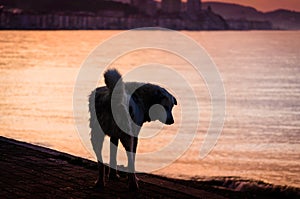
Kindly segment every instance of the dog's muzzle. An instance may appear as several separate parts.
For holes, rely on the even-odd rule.
[[[174,123],[174,120],[172,116],[171,117],[167,117],[167,119],[165,123],[165,124],[170,125]]]

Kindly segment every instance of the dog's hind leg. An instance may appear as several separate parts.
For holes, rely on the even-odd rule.
[[[117,155],[118,145],[119,139],[115,137],[111,137],[110,140],[110,165],[109,180],[114,180],[112,181],[119,180],[120,176],[117,173]]]
[[[96,131],[96,130],[92,128],[91,135],[91,141],[93,148],[94,151],[97,157],[98,167],[98,178],[95,184],[96,186],[96,188],[98,188],[102,189],[105,185],[105,165],[103,164],[102,153],[102,148],[105,134],[100,131]]]
[[[133,161],[135,164],[136,151],[137,151],[138,137],[134,137],[133,140],[134,138],[133,149]],[[136,181],[140,181],[139,180],[138,176],[137,178],[135,174]]]

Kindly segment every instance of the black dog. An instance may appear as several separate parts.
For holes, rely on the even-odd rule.
[[[137,179],[135,175],[135,155],[137,147],[139,131],[144,122],[148,122],[158,120],[163,123],[170,125],[174,123],[174,120],[171,112],[174,105],[177,105],[176,98],[164,89],[159,86],[147,83],[148,84],[133,82],[124,83],[120,74],[117,70],[113,69],[105,72],[104,76],[105,80],[106,86],[97,88],[92,92],[89,98],[90,121],[91,135],[91,141],[95,152],[97,156],[98,163],[99,175],[96,185],[101,188],[104,187],[104,166],[101,153],[104,137],[106,135],[110,136],[110,166],[109,179],[111,180],[118,179],[118,176],[116,166],[117,149],[119,138],[127,153],[128,163],[128,171],[129,189],[134,190],[138,189]],[[151,107],[157,104],[164,108],[152,109],[151,111]],[[117,114],[113,114],[115,109]]]

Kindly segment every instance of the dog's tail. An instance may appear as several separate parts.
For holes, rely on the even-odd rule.
[[[108,70],[104,73],[105,83],[108,88],[110,92],[111,93],[112,93],[117,83],[118,83],[118,88],[120,85],[121,89],[124,88],[124,83],[122,79],[121,74],[115,69],[110,69]]]
[[[105,83],[111,95],[114,94],[114,96],[112,100],[117,104],[121,104],[124,103],[125,95],[126,97],[125,85],[122,78],[120,73],[115,69],[108,69],[104,74]]]
[[[104,73],[105,83],[107,87],[109,90],[111,97],[111,106],[116,108],[118,112],[114,117],[115,120],[120,128],[125,132],[131,135],[132,132],[131,127],[130,117],[129,110],[129,97],[128,97],[126,92],[125,83],[124,83],[120,73],[115,69],[109,69]]]

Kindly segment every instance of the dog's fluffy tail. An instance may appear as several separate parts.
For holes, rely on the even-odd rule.
[[[108,69],[104,74],[105,81],[106,85],[109,90],[111,97],[111,106],[117,108],[114,110],[118,110],[118,112],[114,117],[115,120],[117,124],[121,129],[122,130],[130,135],[132,135],[132,133],[129,110],[129,99],[127,95],[125,87],[125,83],[124,83],[120,73],[115,69]]]
[[[127,103],[123,100],[126,100],[126,96],[125,85],[122,78],[120,73],[115,69],[108,69],[104,74],[105,81],[106,85],[108,88],[111,95],[113,94],[111,101],[114,105],[121,104],[125,104]]]
[[[119,80],[119,82],[118,86],[123,87],[124,85],[122,84],[124,84],[120,73],[115,69],[110,69],[108,70],[104,73],[105,83],[111,93],[112,93],[113,90],[118,82]]]

